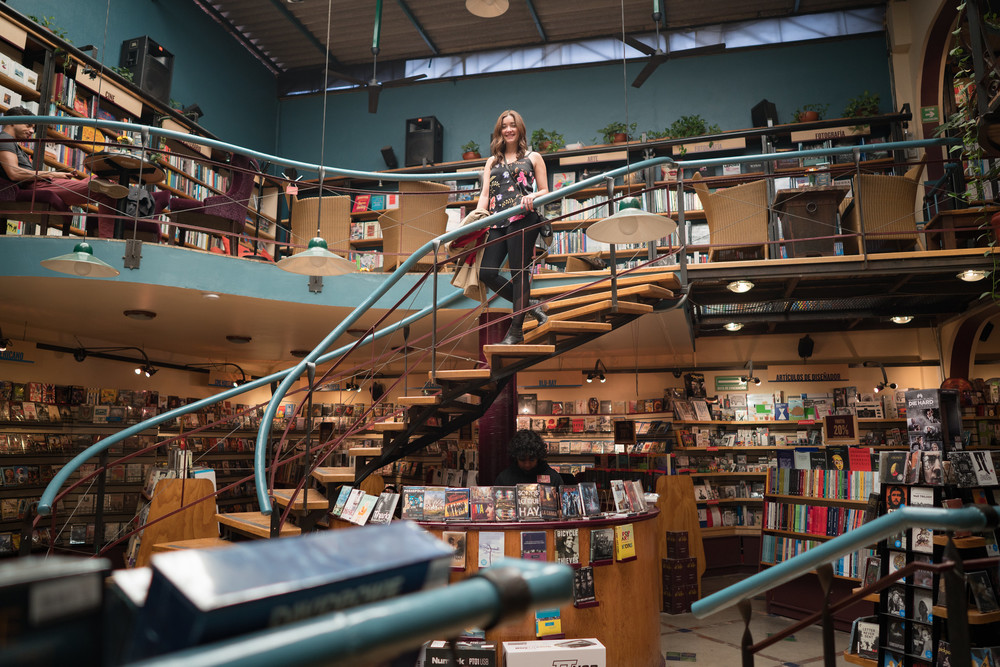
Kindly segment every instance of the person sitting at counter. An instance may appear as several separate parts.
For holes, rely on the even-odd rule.
[[[545,461],[546,453],[545,443],[539,435],[533,431],[521,429],[515,433],[508,446],[508,452],[512,460],[511,465],[497,475],[494,485],[499,486],[510,486],[523,483],[541,483],[561,486],[564,482],[562,476]]]
[[[37,171],[33,168],[31,159],[18,143],[32,140],[36,126],[32,123],[18,123],[16,117],[36,115],[24,107],[17,106],[7,109],[3,114],[2,127],[0,131],[0,165],[6,178],[18,185],[13,200],[19,202],[34,201],[47,204],[54,209],[68,215],[70,206],[81,206],[97,202],[100,218],[116,215],[115,200],[127,197],[129,190],[125,186],[94,177],[78,179],[71,173],[56,171]]]

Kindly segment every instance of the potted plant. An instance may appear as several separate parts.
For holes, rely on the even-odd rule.
[[[477,159],[481,157],[478,143],[473,140],[470,140],[461,147],[463,152],[462,155],[463,160]]]
[[[563,135],[555,131],[546,130],[542,128],[538,128],[532,132],[530,140],[531,147],[535,150],[541,152],[554,152],[566,146]]]
[[[828,108],[830,104],[804,104],[801,109],[797,109],[793,115],[793,122],[810,122],[820,120]]]
[[[681,138],[698,136],[721,132],[721,128],[715,124],[709,125],[699,114],[682,116],[666,128],[666,133],[673,138]]]
[[[669,131],[665,129],[663,130],[648,130],[644,132],[647,141],[670,138]]]
[[[865,90],[862,94],[849,100],[843,112],[843,117],[846,118],[878,115],[879,111],[880,97],[878,94],[872,94]]]
[[[624,143],[628,141],[630,134],[634,134],[637,130],[637,123],[634,122],[628,125],[622,122],[615,121],[610,123],[604,127],[597,130],[602,135],[603,143],[607,144],[616,143]]]

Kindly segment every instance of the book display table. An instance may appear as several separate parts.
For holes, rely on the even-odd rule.
[[[657,529],[658,509],[641,514],[597,519],[570,521],[492,523],[472,522],[417,522],[439,538],[448,530],[465,534],[465,570],[453,569],[451,577],[452,583],[476,574],[478,570],[480,533],[495,532],[503,534],[503,556],[521,558],[521,532],[544,532],[546,539],[546,560],[556,562],[556,530],[578,529],[580,566],[590,566],[591,532],[596,529],[633,524],[635,558],[623,562],[617,560],[593,567],[596,605],[576,607],[570,603],[560,608],[561,631],[567,638],[592,637],[599,639],[607,648],[607,664],[640,667],[659,667],[662,663],[660,647],[661,564],[658,545],[662,538]],[[536,639],[534,618],[528,613],[521,621],[486,631],[486,640],[501,646],[503,641],[528,641]]]

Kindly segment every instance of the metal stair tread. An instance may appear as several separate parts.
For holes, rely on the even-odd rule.
[[[318,467],[312,472],[312,476],[319,481],[325,484],[336,483],[348,483],[354,481],[355,474],[353,467]]]
[[[551,319],[544,324],[536,327],[525,333],[525,342],[529,343],[534,340],[550,334],[557,335],[565,335],[599,333],[609,332],[613,329],[611,323],[568,320],[555,320]]]
[[[565,311],[557,312],[549,315],[549,320],[572,320],[588,316],[599,315],[607,311],[611,315],[612,301],[608,299]],[[647,314],[653,311],[653,306],[649,304],[626,301],[619,301],[616,314],[637,315]],[[537,322],[531,321],[524,324],[524,328],[526,332],[537,328]]]
[[[300,509],[311,510],[326,509],[330,506],[328,499],[315,489],[310,489],[308,493],[308,503],[303,502],[305,491],[300,489],[293,504],[293,509]],[[288,506],[291,500],[292,495],[295,490],[294,488],[281,489],[276,488],[270,491],[276,503],[284,507]]]
[[[440,403],[440,394],[433,394],[431,395],[403,396],[398,398],[395,403],[406,406],[422,406],[435,405]]]
[[[237,512],[233,513],[216,513],[216,518],[220,523],[240,532],[257,537],[268,538],[270,534],[270,527],[271,517],[258,512]],[[279,535],[283,537],[297,536],[301,534],[301,529],[287,522],[281,528]]]
[[[618,289],[618,299],[623,300],[641,299],[656,300],[674,298],[674,292],[668,289],[654,285],[647,284]],[[550,317],[555,312],[562,309],[575,307],[593,302],[611,299],[610,284],[606,290],[582,293],[563,299],[558,299],[548,303]]]
[[[483,346],[483,353],[488,356],[517,357],[540,356],[552,355],[555,351],[555,346],[550,344],[530,344],[500,345],[487,345]]]
[[[680,283],[673,271],[649,274],[631,274],[617,278],[619,288],[629,287],[646,284],[656,284],[669,289],[675,289],[680,287]],[[576,290],[584,291],[605,290],[610,289],[610,276],[595,284],[591,282],[556,285],[532,289],[531,298],[548,298]]]
[[[436,371],[436,379],[447,381],[462,381],[484,379],[490,379],[492,372],[490,368],[476,368],[474,369],[462,369],[440,370]],[[428,377],[434,380],[435,373],[428,371]]]

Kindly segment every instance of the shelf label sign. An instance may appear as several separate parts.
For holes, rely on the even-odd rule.
[[[920,112],[921,122],[927,123],[934,122],[940,122],[940,110],[938,106],[929,106],[927,107],[921,107]]]
[[[733,376],[715,376],[714,382],[716,391],[745,391],[747,388],[747,383],[742,381],[740,375],[735,375]]]
[[[792,382],[796,383],[807,382],[844,382],[849,380],[849,366],[845,365],[828,365],[820,367],[803,365],[776,366],[767,366],[768,382]]]

